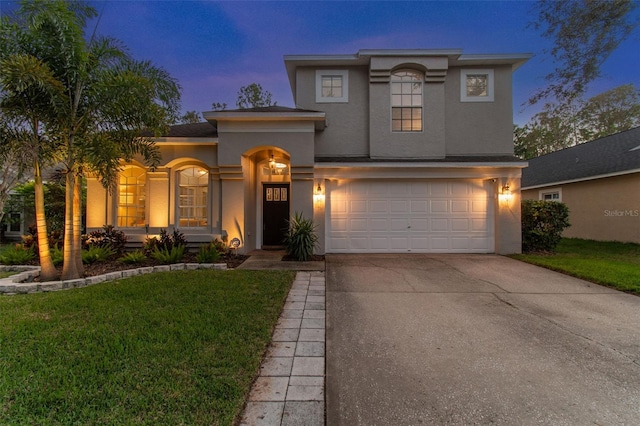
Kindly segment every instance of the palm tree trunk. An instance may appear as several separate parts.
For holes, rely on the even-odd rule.
[[[63,267],[61,279],[64,280],[70,280],[80,278],[78,271],[74,255],[74,251],[73,242],[74,244],[73,231],[74,219],[73,214],[74,178],[74,174],[73,170],[67,170],[65,185],[65,218],[64,235],[63,258]]]
[[[53,281],[58,279],[58,274],[51,257],[48,236],[44,207],[44,189],[39,162],[36,159],[34,166],[35,213],[36,217],[36,222],[38,241],[38,250],[40,261],[41,268],[40,275],[40,281]]]
[[[80,169],[75,176],[75,180],[73,200],[73,240],[74,256],[78,273],[81,278],[84,274],[84,268],[82,260],[82,197],[82,172]]]

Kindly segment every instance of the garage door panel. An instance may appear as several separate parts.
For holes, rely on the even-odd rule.
[[[446,200],[431,200],[430,203],[430,213],[448,213],[449,211],[449,202]]]
[[[389,211],[389,202],[386,200],[372,200],[370,203],[369,208],[369,212],[372,213],[388,213]]]
[[[486,218],[482,218],[482,219],[477,218],[475,219],[471,219],[471,230],[475,232],[481,232],[483,233],[488,231],[488,226]]]
[[[485,237],[478,237],[476,238],[471,238],[471,248],[477,250],[491,250],[489,239]]]
[[[464,197],[468,196],[470,191],[469,184],[465,182],[464,183],[460,182],[462,183],[451,183],[451,195],[455,197],[458,196]]]
[[[411,213],[426,213],[428,210],[428,202],[425,200],[411,200],[410,203],[410,209]]]
[[[418,252],[428,251],[429,249],[429,239],[425,237],[421,238],[411,238],[410,245],[411,251]]]
[[[465,213],[469,212],[469,201],[467,200],[452,200],[451,203],[451,212],[454,213]]]
[[[390,203],[390,211],[393,213],[404,213],[410,211],[410,210],[409,206],[410,202],[409,200],[391,200]]]
[[[359,232],[357,231],[363,232],[367,232],[368,228],[368,220],[365,218],[361,219],[353,219],[350,221],[350,225],[348,230],[350,231]]]
[[[407,232],[408,228],[407,221],[407,219],[403,218],[392,218],[390,221],[390,227],[391,231],[400,232]]]
[[[433,218],[435,219],[431,219],[431,231],[434,232],[448,232],[449,230],[449,219],[445,218]]]
[[[411,229],[411,232],[425,232],[429,230],[429,223],[428,219],[424,218],[417,219],[412,217],[410,225]]]
[[[469,246],[469,241],[470,239],[466,237],[455,237],[451,238],[451,248],[454,250],[464,250],[468,248]]]
[[[454,232],[468,232],[470,228],[468,219],[463,219],[455,218],[451,220],[451,231]]]
[[[440,251],[444,251],[449,250],[449,238],[447,237],[434,237],[430,239],[431,243],[431,247],[433,250]]]
[[[332,199],[330,211],[332,215],[332,217],[336,217],[337,214],[344,214],[348,212],[347,209],[347,203],[345,199],[343,197],[342,199],[338,198],[337,193]]]
[[[365,200],[351,200],[349,204],[349,209],[348,213],[366,213],[368,212],[367,201]]]
[[[486,213],[487,209],[487,200],[483,198],[484,199],[473,199],[471,202],[471,212],[474,213],[478,213],[482,214]]]
[[[449,195],[448,192],[449,192],[448,185],[446,182],[433,182],[428,184],[429,186],[430,191],[429,192],[431,196],[444,196]]]
[[[350,248],[354,249],[354,251],[358,250],[361,251],[369,248],[368,239],[367,237],[351,237],[350,239],[349,237]]]
[[[389,246],[389,242],[387,237],[371,237],[370,241],[370,245],[371,249],[376,250],[382,251],[387,249]]]
[[[434,180],[412,181],[339,181],[327,186],[327,252],[493,252],[493,222],[492,204],[487,201],[487,190],[482,181],[452,181]]]
[[[348,219],[340,219],[336,218],[332,220],[332,231],[337,233],[340,232],[346,232],[348,229]]]

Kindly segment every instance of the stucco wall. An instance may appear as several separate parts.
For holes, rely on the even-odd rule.
[[[302,67],[297,70],[296,78],[297,92],[297,106],[301,108],[326,112],[327,126],[325,130],[316,134],[315,151],[317,156],[367,156],[369,152],[369,128],[368,124],[369,90],[368,67],[338,67],[329,69],[348,69],[349,90],[348,103],[316,103],[316,69],[327,69]]]
[[[492,69],[494,74],[494,100],[490,102],[461,102],[460,70],[474,67],[452,67],[447,70],[446,57],[419,58],[388,57],[372,59],[371,67],[388,73],[397,69],[413,69],[427,74],[428,78],[423,84],[423,132],[391,132],[390,83],[384,78],[371,82],[368,67],[335,67],[331,69],[349,69],[349,103],[316,103],[316,70],[324,68],[302,67],[296,70],[297,106],[326,112],[327,128],[316,135],[316,156],[369,156],[373,158],[421,158],[428,159],[459,155],[513,155],[512,71],[511,65],[484,67]],[[432,70],[447,73],[444,81],[432,76]]]
[[[493,102],[460,102],[460,69],[473,69],[453,67],[448,70],[445,86],[446,90],[446,100],[445,104],[446,118],[446,155],[513,155],[513,123],[512,100],[512,78],[510,65],[501,67],[493,67],[495,85]]]
[[[570,211],[569,218],[571,226],[564,231],[563,236],[571,238],[577,238],[607,241],[616,241],[640,243],[640,173],[554,186],[542,190],[547,191],[551,188],[558,188],[563,192],[561,201],[567,205]],[[542,189],[532,189],[523,192],[523,199],[539,199],[539,194]]]

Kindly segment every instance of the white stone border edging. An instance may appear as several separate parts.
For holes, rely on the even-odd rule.
[[[39,276],[40,270],[40,266],[10,266],[0,265],[0,271],[8,272],[17,271],[22,271],[17,274],[4,278],[0,279],[0,294],[8,295],[55,291],[84,287],[96,284],[149,273],[182,270],[194,270],[203,269],[226,270],[228,266],[224,263],[215,264],[211,263],[177,263],[177,264],[153,266],[112,272],[106,274],[71,280],[61,281],[39,282],[32,281]]]

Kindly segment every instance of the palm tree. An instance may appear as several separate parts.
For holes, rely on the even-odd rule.
[[[142,137],[144,131],[156,133],[169,123],[174,121],[179,107],[179,85],[169,74],[148,62],[133,61],[118,41],[110,38],[93,37],[88,41],[83,37],[87,19],[96,15],[94,9],[80,3],[59,0],[54,2],[22,2],[18,21],[14,25],[28,35],[29,42],[26,46],[16,43],[30,56],[46,65],[61,91],[48,91],[48,102],[38,106],[39,112],[48,118],[44,123],[51,140],[55,141],[56,153],[64,165],[66,176],[66,197],[63,280],[77,278],[82,274],[81,249],[81,220],[80,187],[83,175],[87,170],[99,176],[106,187],[113,188],[122,161],[129,161],[138,153],[153,167],[159,162],[159,152],[149,137]],[[19,83],[21,79],[17,78],[12,83]]]
[[[40,276],[43,281],[49,281],[57,279],[57,272],[52,261],[48,241],[48,237],[44,207],[44,189],[41,171],[41,165],[51,160],[54,149],[54,144],[42,131],[43,124],[49,119],[47,114],[50,101],[59,95],[62,89],[50,70],[46,65],[32,56],[21,54],[15,54],[0,58],[0,84],[2,96],[0,100],[0,106],[5,116],[11,117],[21,131],[27,135],[23,149],[31,153],[30,157],[33,163],[35,187],[35,208],[38,243],[41,271]]]

